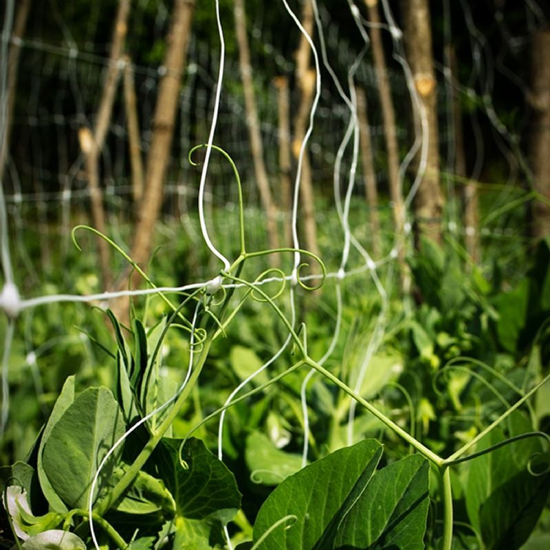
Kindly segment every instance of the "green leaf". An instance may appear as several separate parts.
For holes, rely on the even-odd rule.
[[[43,466],[52,487],[63,502],[72,508],[87,508],[93,478],[101,461],[117,440],[124,434],[125,428],[124,421],[119,407],[110,390],[102,387],[86,389],[69,407],[53,428],[44,448],[43,457]],[[103,487],[107,485],[117,457],[122,452],[122,444],[104,467],[99,478],[95,499]]]
[[[130,488],[124,496],[123,500],[118,503],[114,507],[117,511],[137,515],[148,514],[157,512],[163,510],[170,517],[175,512],[176,506],[171,494],[166,488],[163,482],[157,479],[144,471],[140,471]],[[117,469],[114,473],[111,485],[114,486],[130,466],[125,465]]]
[[[142,537],[133,541],[128,545],[127,550],[151,550],[153,547],[155,541],[155,537]]]
[[[75,387],[75,376],[69,376],[65,382],[42,434],[38,454],[37,466],[39,479],[42,490],[52,510],[62,513],[69,510],[55,491],[44,468],[43,461],[43,455],[45,444],[47,443],[53,428],[74,401]]]
[[[131,366],[126,342],[125,342],[120,325],[113,312],[109,309],[107,309],[106,313],[110,320],[113,326],[118,349],[118,351],[121,355],[121,357],[128,372],[130,372]]]
[[[148,356],[147,355],[147,338],[144,326],[139,319],[135,319],[133,322],[134,345],[133,368],[130,378],[131,383],[137,392],[140,387],[144,393],[144,389],[142,386],[142,382],[147,379]],[[144,395],[140,393],[140,401],[144,403]]]
[[[428,477],[429,467],[427,461],[419,455],[410,456],[374,473],[376,467],[382,455],[382,446],[376,440],[365,440],[351,447],[339,450],[312,464],[286,480],[272,493],[260,510],[254,528],[254,541],[258,541],[273,525],[286,516],[294,516],[297,520],[286,529],[282,526],[273,530],[260,545],[260,549],[301,549],[330,550],[338,548],[393,548],[422,549],[428,509]]]
[[[411,328],[413,341],[420,355],[423,360],[430,361],[434,353],[434,343],[426,331],[421,324],[415,321],[411,321]]]
[[[117,363],[117,380],[115,396],[123,414],[126,424],[131,424],[138,414],[135,404],[135,399],[126,367],[124,365],[124,361],[120,352],[118,352],[116,361]]]
[[[245,454],[247,466],[251,472],[251,477],[254,482],[266,485],[277,485],[289,476],[294,474],[302,469],[302,458],[300,455],[287,453],[277,448],[267,436],[259,432],[253,432],[247,437]]]
[[[465,469],[466,479],[465,495],[466,507],[472,526],[480,533],[485,544],[488,549],[506,548],[510,550],[520,547],[527,539],[534,528],[543,509],[550,490],[550,475],[535,476],[528,472],[528,466],[535,453],[540,453],[542,448],[539,439],[529,438],[514,443],[472,460]],[[507,439],[501,427],[497,427],[477,444],[477,452]],[[511,436],[529,431],[531,425],[519,412],[510,417],[509,427]]]
[[[61,530],[50,530],[39,534],[27,540],[22,546],[23,550],[86,550],[86,547],[83,541],[75,534]]]
[[[379,394],[382,389],[391,381],[395,381],[403,370],[404,359],[398,352],[392,353],[381,353],[373,356],[368,367],[367,374],[364,379],[361,390],[361,395],[366,399],[370,399]],[[433,353],[433,344],[431,349]]]
[[[161,443],[152,456],[152,461],[155,467],[155,476],[162,479],[174,498],[176,505],[176,541],[173,548],[200,549],[209,547],[210,542],[223,540],[222,527],[234,517],[240,506],[241,498],[232,472],[206,448],[201,440],[191,438],[187,440],[180,454],[181,440],[163,438]]]
[[[180,517],[175,520],[175,535],[173,548],[180,550],[210,550],[213,548],[225,548],[225,539],[219,525],[219,521],[213,518],[208,518],[201,520],[185,519]]]
[[[495,305],[499,316],[496,327],[499,340],[504,349],[512,353],[516,352],[517,346],[521,331],[525,325],[528,306],[529,290],[529,283],[528,279],[523,279],[513,291],[507,293],[499,294],[495,300]]]
[[[316,550],[329,549],[333,548],[336,540],[340,535],[342,531],[342,527],[347,517],[358,503],[369,484],[381,459],[383,452],[382,446],[380,447],[363,470],[352,489],[324,531],[321,537],[314,547]]]
[[[277,522],[285,516],[296,516],[296,521],[287,530],[282,526],[271,532],[261,545],[261,549],[298,549],[313,548],[333,519],[365,470],[382,447],[376,440],[366,440],[353,446],[339,450],[301,470],[281,483],[273,492],[260,509],[254,528],[253,535],[255,543]]]
[[[357,548],[377,550],[393,548],[397,549],[420,550],[424,548],[424,536],[426,528],[429,500],[429,463],[420,455],[412,455],[389,465],[374,475],[366,490],[342,523],[333,548]]]
[[[263,363],[253,350],[239,345],[236,345],[231,348],[230,355],[230,362],[232,368],[239,378],[242,381],[262,367]],[[263,371],[255,377],[251,383],[260,385],[266,383],[268,380],[267,372]]]

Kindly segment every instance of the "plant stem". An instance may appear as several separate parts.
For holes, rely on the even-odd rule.
[[[377,418],[429,460],[439,467],[443,464],[444,460],[438,455],[432,451],[394,422],[354,391],[337,377],[309,357],[306,357],[305,362],[310,366],[315,369],[338,386],[345,392],[358,402]]]
[[[442,465],[439,470],[441,488],[443,503],[443,511],[444,515],[443,522],[443,537],[442,550],[451,550],[452,546],[453,524],[453,501],[451,480],[450,473],[450,469],[447,465]]]
[[[204,342],[200,357],[194,370],[186,385],[164,419],[130,467],[105,499],[99,503],[96,512],[99,516],[105,514],[114,503],[119,499],[132,483],[151,455],[158,444],[177,416],[181,408],[196,384],[209,353],[209,350],[214,338],[214,331],[207,332],[208,336]],[[231,298],[234,291],[232,289],[226,296],[220,311],[220,317],[222,316]],[[243,263],[237,264],[237,273],[240,273]]]
[[[190,378],[187,384],[170,410],[164,419],[130,467],[105,499],[99,503],[96,512],[98,515],[102,515],[119,499],[132,483],[139,472],[143,467],[170,426],[177,416],[182,406],[193,389],[205,363],[212,340],[212,335],[204,343],[202,352],[199,361]]]
[[[523,404],[543,386],[550,378],[550,373],[544,379],[535,386],[526,394],[491,424],[477,435],[475,438],[466,444],[445,460],[445,463],[450,463],[455,461],[477,443],[482,438],[489,433]]]
[[[112,540],[116,544],[116,548],[122,549],[126,549],[128,545],[122,537],[114,528],[111,524],[98,514],[95,512],[92,516],[94,522],[101,526],[103,530]],[[79,516],[83,518],[87,521],[89,518],[89,514],[87,510],[79,509],[75,509],[70,512],[70,516]]]

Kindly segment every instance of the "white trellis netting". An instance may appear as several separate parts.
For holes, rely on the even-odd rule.
[[[80,51],[71,35],[70,24],[56,17],[65,39],[62,46],[33,37],[20,41],[31,72],[25,76],[35,86],[15,115],[15,141],[0,190],[0,239],[3,279],[0,307],[6,315],[2,367],[2,407],[0,440],[4,437],[9,418],[11,351],[14,338],[26,342],[28,363],[35,374],[40,355],[27,331],[19,331],[19,325],[32,327],[32,310],[57,303],[106,303],[118,297],[180,292],[220,286],[219,268],[228,269],[232,261],[222,236],[237,233],[237,198],[235,186],[208,186],[208,180],[225,177],[224,168],[210,157],[211,149],[207,148],[199,183],[187,160],[188,150],[199,141],[226,146],[244,176],[247,205],[256,202],[242,99],[230,90],[240,81],[236,60],[225,55],[223,31],[233,23],[221,19],[218,0],[212,3],[220,40],[215,47],[193,38],[186,77],[180,94],[180,112],[171,164],[165,186],[167,200],[163,215],[167,225],[181,222],[189,238],[204,245],[209,251],[209,261],[194,274],[197,280],[176,287],[168,286],[135,291],[75,293],[76,284],[65,291],[35,296],[34,288],[47,284],[50,271],[41,262],[65,255],[71,226],[87,212],[89,193],[82,172],[84,158],[74,144],[75,131],[92,120],[94,101],[107,59],[92,50]],[[281,214],[282,223],[292,225],[293,248],[301,248],[298,227],[302,161],[307,150],[311,154],[315,181],[332,188],[330,208],[336,210],[339,226],[320,223],[322,239],[338,238],[337,253],[328,258],[327,292],[334,293],[336,306],[332,339],[318,362],[323,364],[330,358],[341,336],[343,287],[350,278],[361,277],[376,289],[381,305],[366,351],[356,367],[354,390],[359,390],[387,326],[388,301],[396,271],[397,247],[407,244],[390,238],[382,256],[373,259],[365,223],[356,228],[349,218],[354,199],[362,195],[359,161],[359,131],[354,83],[360,84],[368,89],[369,103],[377,106],[376,78],[365,54],[369,47],[369,27],[353,0],[346,4],[366,51],[355,51],[330,22],[330,13],[314,1],[316,39],[307,36],[292,5],[281,0],[289,21],[311,44],[317,77],[316,92],[307,131],[296,166],[292,210]],[[497,114],[491,99],[494,63],[489,45],[477,27],[467,0],[462,0],[464,19],[471,33],[472,71],[469,83],[461,84],[452,79],[447,66],[441,67],[448,99],[455,90],[480,100],[485,114],[500,138],[498,143],[510,165],[508,184],[494,202],[495,210],[507,202],[517,179],[515,139]],[[405,123],[399,127],[402,181],[414,154],[419,153],[421,164],[412,179],[404,202],[409,209],[424,174],[429,131],[404,52],[401,33],[387,0],[383,0],[384,29],[391,38],[395,62],[391,78],[393,95],[419,118],[421,132],[412,136]],[[113,117],[107,146],[103,154],[103,179],[110,231],[119,245],[129,238],[124,215],[132,207],[127,152],[127,133],[121,104]],[[260,120],[269,172],[278,175],[277,90],[258,80]],[[159,77],[156,68],[134,65],[143,127],[142,150],[147,152],[151,135],[149,124]],[[14,1],[6,0],[1,57],[0,99],[0,142],[6,136],[7,76],[6,66],[14,8]],[[292,326],[296,323],[296,278],[302,255],[295,253],[292,271],[285,278],[291,283],[283,301]],[[267,40],[263,40],[262,27],[254,21],[252,34],[280,69],[289,71],[293,65]],[[270,367],[289,348],[290,333],[276,352],[228,396],[227,406],[256,375]],[[377,107],[372,109],[371,128],[379,165],[383,166],[382,126]],[[446,130],[440,132],[447,144],[449,172],[453,164],[452,99],[448,100]],[[308,424],[307,387],[313,371],[303,380],[302,397],[305,432],[303,456],[304,465],[308,455]],[[162,37],[168,17],[166,5],[159,3],[157,36]],[[480,229],[488,234],[516,235],[515,228],[489,225]],[[51,103],[42,103],[41,88],[54,82],[58,84]],[[484,161],[481,140],[471,177],[478,180]],[[28,250],[29,232],[39,240],[40,259]],[[544,17],[535,1],[525,3],[536,23]],[[460,230],[459,213],[449,211],[449,230]],[[348,443],[353,441],[354,404],[348,418]],[[248,228],[256,244],[263,241],[263,230]],[[223,213],[223,228],[212,223],[213,210]],[[222,440],[224,412],[219,423],[219,458],[223,457]],[[66,102],[70,99],[75,105],[74,114],[67,117]],[[179,392],[185,387],[193,364],[192,350],[188,370]],[[452,29],[450,22],[446,28],[446,40],[451,41]],[[454,193],[453,180],[448,178],[448,194]],[[322,212],[318,212],[319,222],[330,218]],[[58,158],[51,154],[51,147],[59,148]],[[50,135],[56,135],[56,143],[47,143]],[[267,278],[262,284],[280,279],[276,276]],[[26,143],[24,156],[16,151]],[[176,399],[177,394],[151,416]],[[310,274],[305,281],[321,277]],[[140,2],[137,9],[144,9],[146,3]],[[60,251],[43,252],[58,246]],[[391,208],[387,199],[382,207]]]

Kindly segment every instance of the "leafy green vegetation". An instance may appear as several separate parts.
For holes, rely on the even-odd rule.
[[[61,548],[89,548],[94,536],[100,548],[222,548],[228,535],[238,548],[451,548],[518,548],[547,536],[536,530],[549,495],[546,377],[547,331],[544,323],[550,304],[545,298],[550,269],[550,248],[542,241],[523,279],[498,283],[498,262],[490,274],[475,267],[467,272],[456,247],[428,245],[411,263],[417,293],[422,294],[422,306],[405,313],[396,299],[389,301],[389,325],[371,361],[359,392],[352,390],[382,307],[372,290],[357,296],[353,280],[342,286],[348,304],[342,312],[342,336],[325,369],[316,359],[329,346],[333,333],[312,301],[303,328],[295,332],[285,313],[281,282],[255,286],[241,277],[258,258],[243,249],[230,269],[221,272],[225,284],[238,282],[238,288],[191,291],[180,304],[167,295],[136,302],[131,326],[122,326],[111,312],[83,311],[81,330],[88,330],[95,353],[102,355],[95,373],[64,376],[64,361],[55,366],[56,350],[45,365],[56,372],[44,373],[44,383],[53,388],[64,383],[55,404],[43,393],[43,407],[54,406],[28,455],[2,471],[5,505],[23,549],[51,543]],[[319,373],[307,389],[309,461],[302,460],[303,430],[300,389],[310,367]],[[14,410],[9,432],[11,453],[21,453],[15,439],[28,412]],[[225,461],[216,457],[216,419],[228,404],[221,443]],[[274,366],[263,369],[264,362],[283,345],[286,330],[294,336]],[[325,307],[332,308],[334,283],[327,281],[323,290]],[[13,402],[23,401],[32,389],[24,384],[13,394]],[[41,311],[36,323],[45,323],[60,304]],[[258,371],[250,383],[228,401],[233,388]],[[170,273],[159,254],[157,270]],[[353,401],[360,403],[355,417],[349,417]],[[260,281],[274,271],[260,267]]]

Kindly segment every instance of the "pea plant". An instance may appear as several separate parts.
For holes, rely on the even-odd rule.
[[[242,189],[236,167],[224,151],[212,145],[233,165],[239,194],[239,255],[207,283],[183,291],[180,303],[171,300],[117,244],[100,234],[137,271],[171,311],[151,325],[132,308],[130,326],[123,325],[109,309],[105,313],[116,342],[116,353],[97,341],[108,355],[115,374],[113,387],[91,387],[77,394],[74,376],[68,377],[50,415],[26,461],[20,461],[1,471],[5,484],[3,503],[17,549],[53,548],[190,549],[229,548],[249,549],[424,548],[518,548],[528,539],[545,505],[550,485],[545,448],[548,436],[533,428],[529,399],[548,381],[548,374],[526,392],[503,380],[518,396],[517,401],[447,456],[393,419],[391,412],[376,406],[312,356],[306,324],[295,324],[293,302],[298,290],[318,291],[327,273],[323,261],[312,253],[294,247],[250,252],[246,245]],[[400,457],[388,454],[380,441],[370,438],[334,451],[288,475],[280,475],[275,488],[260,505],[252,527],[243,511],[245,506],[233,471],[195,435],[209,420],[224,416],[228,409],[261,394],[299,369],[314,369],[342,395],[347,395],[410,449]],[[183,407],[192,400],[213,349],[251,300],[273,311],[289,337],[276,357],[285,355],[291,365],[238,396],[235,391],[223,406],[202,417],[184,438],[174,437],[174,425]],[[186,375],[179,386],[162,375],[162,347],[169,333],[178,331],[188,338],[188,356],[181,358]],[[277,267],[267,269],[254,278],[244,277],[244,267],[269,254],[293,254],[297,260],[290,276]],[[320,285],[310,286],[303,272],[302,256],[318,265]],[[469,525],[454,520],[453,512],[458,500],[466,506]],[[290,288],[291,314],[283,302],[287,284]],[[79,231],[99,232],[83,225],[73,229],[74,242]],[[247,378],[247,382],[265,370],[267,363]]]

